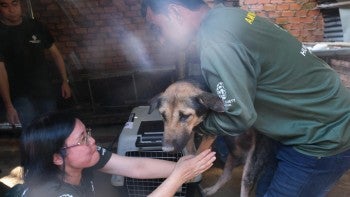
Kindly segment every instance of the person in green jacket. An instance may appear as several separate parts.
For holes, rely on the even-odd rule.
[[[191,41],[196,40],[202,74],[211,91],[219,96],[225,103],[225,113],[210,113],[201,125],[203,131],[218,135],[237,135],[252,127],[260,131],[265,135],[279,142],[276,158],[278,165],[272,171],[271,176],[266,176],[258,183],[257,196],[324,196],[334,184],[350,167],[350,92],[342,83],[336,72],[325,62],[316,56],[306,47],[287,31],[266,19],[258,16],[253,12],[219,4],[211,9],[201,0],[143,0],[142,5],[142,10],[148,22],[152,25],[159,42],[173,44],[182,51],[189,47]]]

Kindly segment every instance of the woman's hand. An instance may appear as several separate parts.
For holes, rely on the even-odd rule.
[[[172,173],[172,175],[178,176],[179,179],[183,181],[183,183],[188,181],[192,179],[205,171],[211,167],[216,158],[215,156],[215,152],[213,152],[209,149],[207,149],[196,156],[192,155],[184,156],[180,158],[175,167]]]
[[[191,155],[185,156],[179,159],[174,168],[171,174],[158,188],[148,195],[148,197],[173,197],[179,187],[184,183],[192,179],[208,169],[212,166],[216,158],[215,156],[215,152],[212,152],[209,148],[196,156]]]

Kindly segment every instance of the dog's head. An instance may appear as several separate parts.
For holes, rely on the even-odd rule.
[[[212,110],[218,112],[224,112],[224,105],[222,99],[211,93],[205,91],[195,84],[187,81],[179,81],[171,85],[162,93],[153,98],[150,102],[150,112],[157,108],[162,116],[164,121],[163,151],[173,151],[177,152],[182,150],[185,146],[193,133],[193,128],[203,121],[208,111]]]

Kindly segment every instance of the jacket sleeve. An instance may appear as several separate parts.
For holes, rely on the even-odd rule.
[[[206,81],[212,92],[217,94],[224,102],[225,106],[225,113],[209,113],[207,117],[200,127],[202,131],[218,135],[223,134],[236,135],[243,132],[248,128],[252,126],[257,117],[254,107],[254,100],[256,91],[257,77],[259,72],[259,68],[254,67],[254,59],[247,49],[243,45],[232,43],[213,43],[207,45],[202,49],[200,54],[201,60],[202,73]]]
[[[98,153],[99,151],[100,157],[100,158],[98,162],[92,167],[90,168],[93,169],[98,169],[103,168],[110,159],[112,155],[112,154],[113,153],[108,150],[102,147],[98,146],[97,149]]]

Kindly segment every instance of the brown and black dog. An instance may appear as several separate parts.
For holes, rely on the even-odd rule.
[[[196,153],[194,138],[196,131],[196,126],[204,120],[207,114],[213,112],[224,113],[224,105],[222,99],[206,90],[206,86],[196,81],[184,81],[186,80],[173,83],[162,93],[153,98],[150,102],[150,112],[157,108],[164,119],[164,131],[162,149],[167,152],[177,152],[185,150],[192,154]],[[241,195],[242,197],[251,195],[258,177],[262,171],[266,161],[272,153],[269,139],[264,137],[253,129],[250,129],[237,136],[224,136],[224,141],[230,152],[226,160],[223,172],[214,186],[206,188],[202,191],[204,195],[212,195],[232,178],[232,170],[239,165],[244,165],[241,186]],[[202,141],[198,148],[198,152],[210,147],[216,137],[203,134]]]

